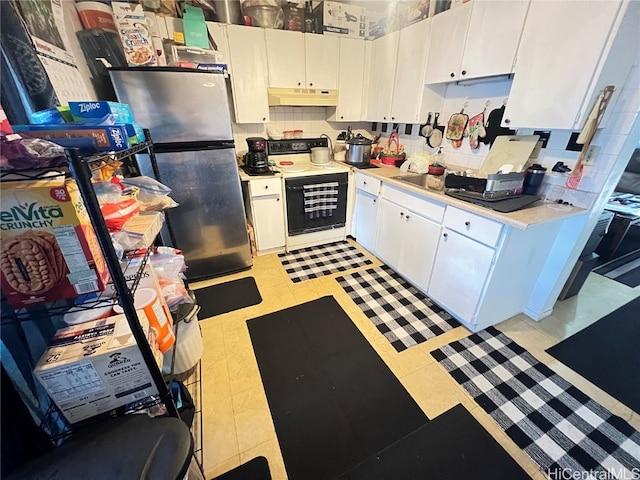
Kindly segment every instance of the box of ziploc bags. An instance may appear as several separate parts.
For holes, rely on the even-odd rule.
[[[128,104],[106,101],[87,101],[83,102],[69,102],[69,107],[74,120],[79,121],[90,118],[102,118],[111,114],[117,124],[131,124],[135,123],[132,113]]]
[[[62,138],[92,137],[96,140],[97,146],[99,151],[114,151],[126,149],[130,147],[129,134],[125,125],[94,125],[72,124],[63,124],[61,125],[17,125],[13,127],[16,132],[24,132],[34,138],[43,138],[55,142],[55,139]]]

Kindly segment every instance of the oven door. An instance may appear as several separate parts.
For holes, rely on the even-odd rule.
[[[285,180],[288,232],[290,236],[324,230],[344,227],[346,223],[346,216],[348,177],[348,173],[336,173],[301,177]]]

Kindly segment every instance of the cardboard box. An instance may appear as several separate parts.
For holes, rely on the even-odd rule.
[[[50,179],[33,181],[9,182],[3,186],[0,206],[0,230],[2,234],[2,244],[0,250],[0,265],[2,290],[10,304],[16,309],[104,290],[109,277],[104,259],[75,181],[59,176]]]
[[[93,137],[96,141],[99,151],[114,151],[123,150],[130,147],[128,127],[125,125],[77,125],[66,124],[64,125],[17,125],[13,127],[16,132],[28,132],[29,136],[36,138],[42,138],[54,141],[58,138],[66,138]],[[132,131],[135,133],[135,127]]]
[[[304,8],[300,7],[294,3],[288,3],[284,5],[283,4],[282,8],[284,16],[284,22],[283,29],[293,31],[305,31],[305,13]]]
[[[158,393],[154,383],[124,315],[118,315],[107,318],[61,329],[56,332],[49,347],[44,353],[34,369],[34,373],[49,395],[69,422],[74,423],[127,404]],[[138,312],[139,319],[144,329],[148,331],[148,323],[143,312]]]
[[[115,21],[129,66],[155,66],[157,63],[156,55],[142,5],[122,2],[112,2],[111,4],[114,14]]]
[[[368,26],[366,8],[328,0],[324,0],[314,8],[313,13],[316,20],[317,30],[318,33],[329,34],[365,39],[368,35]]]

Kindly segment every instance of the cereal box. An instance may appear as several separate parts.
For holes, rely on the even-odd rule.
[[[157,390],[124,314],[111,317],[64,328],[57,331],[35,368],[34,373],[68,421],[73,423],[156,394]],[[138,318],[143,329],[149,338],[150,329],[144,312],[138,311]]]
[[[142,5],[122,2],[112,2],[112,6],[117,28],[123,45],[126,58],[129,66],[155,66],[157,63],[156,55]]]
[[[14,308],[21,308],[62,299],[73,298],[79,295],[104,290],[109,277],[105,262],[75,181],[58,176],[53,178],[35,181],[12,182],[3,184],[0,202],[0,235],[1,241],[0,256],[1,284],[3,293]]]

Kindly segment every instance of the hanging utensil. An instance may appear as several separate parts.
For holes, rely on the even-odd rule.
[[[464,113],[464,106],[459,113],[454,113],[450,118],[448,123],[447,128],[446,138],[453,141],[459,141],[463,136],[468,123],[469,118],[467,114]]]
[[[430,112],[429,111],[427,120],[425,124],[421,125],[419,134],[424,137],[428,139],[431,135],[433,131],[433,127],[431,124],[432,113]]]
[[[577,141],[583,145],[577,162],[566,182],[567,187],[573,189],[577,188],[582,177],[584,159],[590,147],[591,142],[596,132],[598,126],[603,116],[610,99],[615,89],[614,86],[608,85],[602,90],[590,113],[580,134]]]
[[[430,147],[434,148],[439,147],[442,143],[444,131],[444,125],[438,125],[438,119],[440,114],[436,112],[435,114],[432,134],[427,139],[427,143]]]
[[[469,144],[471,149],[474,150],[479,148],[479,138],[485,137],[487,133],[484,124],[484,117],[486,110],[486,108],[490,102],[488,101],[484,108],[482,112],[472,117],[469,121]]]

